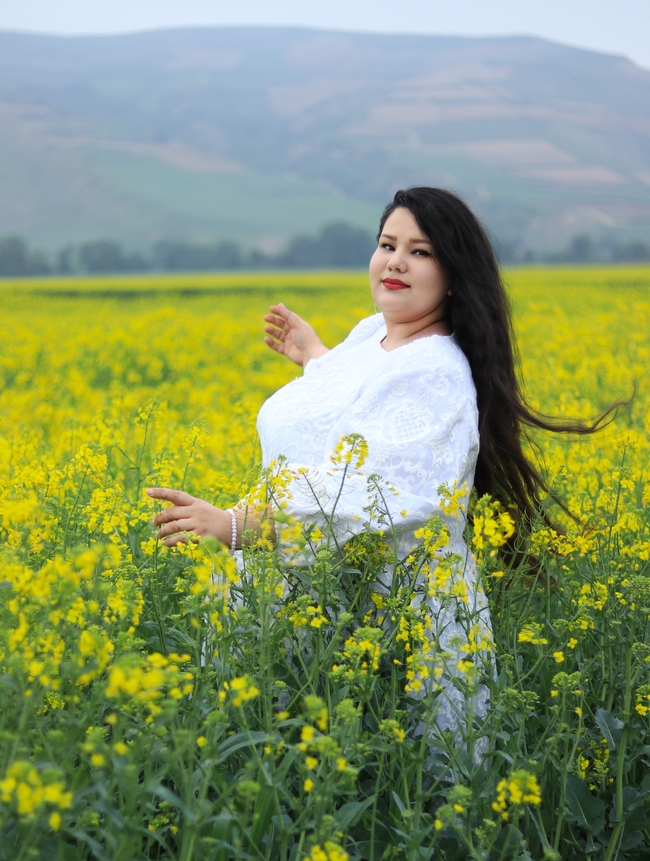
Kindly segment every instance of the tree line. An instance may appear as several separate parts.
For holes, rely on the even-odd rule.
[[[148,254],[138,251],[129,251],[119,242],[107,238],[64,247],[51,257],[39,251],[31,249],[23,238],[15,236],[0,239],[0,277],[86,273],[90,274],[158,271],[228,271],[260,269],[360,268],[366,266],[375,246],[375,240],[369,232],[341,222],[326,225],[317,236],[300,235],[293,238],[285,249],[276,254],[268,254],[258,250],[247,251],[234,241],[223,241],[207,244],[167,239],[155,243]]]
[[[91,274],[157,271],[222,271],[280,269],[365,268],[375,247],[375,241],[369,232],[341,222],[326,225],[317,236],[295,236],[285,249],[274,255],[255,250],[247,251],[234,241],[223,241],[207,244],[167,239],[155,243],[148,254],[138,251],[129,251],[116,240],[102,239],[64,247],[51,257],[39,250],[31,249],[23,238],[16,236],[0,238],[0,277],[12,277],[55,274]],[[527,248],[496,242],[498,255],[502,264],[553,263],[650,262],[650,244],[639,241],[624,243],[597,243],[586,234],[574,238],[565,250],[553,253],[538,254]]]
[[[594,263],[627,263],[650,262],[650,244],[638,240],[625,243],[609,241],[597,242],[584,233],[573,238],[567,247],[561,251],[539,253],[527,248],[508,243],[495,242],[499,259],[502,264],[563,263],[573,264]]]

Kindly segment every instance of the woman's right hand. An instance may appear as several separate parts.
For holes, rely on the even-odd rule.
[[[329,351],[322,343],[311,326],[298,315],[287,308],[281,303],[277,305],[270,306],[270,313],[264,316],[266,335],[264,339],[267,346],[288,358],[299,366],[303,367],[312,359],[318,357]]]

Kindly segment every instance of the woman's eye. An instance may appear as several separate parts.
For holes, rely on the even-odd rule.
[[[420,256],[430,257],[431,255],[429,252],[423,249],[415,249],[413,254],[422,255]]]
[[[391,244],[387,243],[381,243],[379,247],[385,250],[390,250],[390,251],[394,250],[394,248]]]

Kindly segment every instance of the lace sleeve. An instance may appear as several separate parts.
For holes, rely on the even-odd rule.
[[[368,444],[368,457],[360,468],[345,470],[331,461],[315,466],[289,463],[293,475],[286,511],[298,519],[315,522],[323,529],[330,518],[337,541],[342,542],[365,527],[368,521],[368,509],[376,495],[369,487],[370,475],[380,476],[384,508],[398,535],[411,532],[434,514],[441,514],[437,489],[441,483],[471,482],[478,449],[477,414],[475,392],[466,359],[456,344],[431,337],[399,349],[400,356],[367,384],[362,395],[331,429],[326,450],[332,452],[342,436],[361,434]]]
[[[341,353],[369,338],[375,332],[384,324],[383,315],[376,314],[363,319],[357,324],[353,328],[344,341],[323,355],[318,358],[310,360],[305,367],[304,372],[305,375],[311,375],[323,366]]]

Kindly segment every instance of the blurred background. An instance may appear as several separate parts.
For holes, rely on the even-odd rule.
[[[650,260],[650,5],[646,0],[548,0],[544,3],[501,0],[333,2],[304,4],[289,0],[229,4],[199,0],[116,0],[110,4],[86,0],[5,0],[0,9],[0,275],[89,272],[357,267],[366,265],[380,213],[397,188],[419,184],[440,185],[460,193],[485,221],[504,263],[555,262],[632,262]]]

